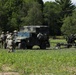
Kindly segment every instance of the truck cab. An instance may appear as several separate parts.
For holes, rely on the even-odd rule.
[[[19,31],[15,41],[18,47],[19,43],[21,48],[24,46],[24,48],[31,49],[33,48],[33,46],[37,45],[41,48],[39,49],[47,49],[45,48],[50,47],[49,36],[49,27],[47,26],[41,26],[37,25],[39,26],[25,26],[21,27],[20,31]]]

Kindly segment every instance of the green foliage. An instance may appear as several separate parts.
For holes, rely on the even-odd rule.
[[[1,28],[5,31],[10,30],[12,31],[13,29],[17,29],[19,23],[18,22],[18,18],[19,20],[18,16],[19,16],[18,12],[20,11],[22,3],[22,0],[15,0],[17,1],[13,0],[4,0],[4,4],[2,1],[1,4],[2,2],[1,6],[2,5],[0,8],[2,8],[0,11],[1,13],[2,11],[2,15],[0,12],[1,15],[0,16],[1,17],[0,20],[0,24]],[[13,25],[14,25],[14,26],[13,27]],[[7,28],[8,28],[8,29],[7,30]]]
[[[55,2],[51,2],[50,0],[50,2],[46,2],[44,5],[42,0],[0,0],[0,26],[1,30],[5,31],[10,30],[8,31],[13,31],[15,29],[19,30],[21,26],[28,25],[44,25],[42,24],[47,25],[50,27],[49,31],[50,29],[50,34],[53,35],[59,35],[61,34],[61,30],[60,30],[62,26],[64,18],[70,16],[71,16],[72,12],[75,8],[75,7],[71,2],[71,0],[55,0]]]
[[[31,6],[34,5],[33,2],[38,2],[37,6],[39,3],[41,5],[40,10],[39,8],[36,12],[40,11],[39,12],[40,15],[37,14],[36,16],[41,16],[42,12],[41,14],[43,7],[42,8],[43,4],[43,1],[41,0],[30,0],[32,1],[28,0],[0,0],[0,27],[3,31],[7,31],[8,30],[13,31],[15,29],[19,29],[22,25],[26,25],[22,23],[24,22],[23,19],[24,17],[25,19],[28,14],[29,9],[31,9]],[[38,23],[39,24],[42,22]]]
[[[58,5],[60,6],[61,10],[60,12],[62,13],[60,13],[62,18],[64,18],[66,16],[71,15],[73,10],[74,10],[75,6],[72,4],[71,0],[55,0]]]
[[[63,34],[68,35],[72,34],[76,34],[76,18],[75,14],[76,16],[76,11],[74,11],[72,15],[72,16],[65,18],[64,22],[61,29]]]
[[[24,22],[22,23],[25,25],[42,25],[42,21],[43,23],[42,19],[43,21],[42,12],[40,6],[41,5],[36,2],[33,2],[30,9],[28,11],[28,15],[24,18],[23,19]]]
[[[60,22],[59,21],[60,14],[59,16],[60,11],[60,7],[54,2],[46,2],[44,6],[44,18],[45,24],[50,26],[50,34],[53,35],[57,35],[59,33],[59,29],[60,25],[56,23]]]
[[[58,21],[59,28],[60,32],[61,30],[61,26],[62,28],[64,18],[68,17],[66,16],[71,16],[73,11],[75,8],[76,7],[72,4],[71,0],[55,0],[55,1],[60,8],[60,14],[59,12],[60,17],[59,15],[59,23]]]

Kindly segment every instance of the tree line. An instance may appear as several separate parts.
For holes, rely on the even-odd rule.
[[[72,33],[76,33],[76,15],[75,17],[76,9],[74,4],[73,6],[73,2],[72,4],[71,0],[55,0],[55,2],[50,2],[52,1],[44,3],[43,4],[43,0],[0,0],[0,31],[13,31],[15,29],[19,30],[21,26],[30,25],[45,25],[49,26],[49,29],[50,35],[60,35],[65,34],[67,35]]]

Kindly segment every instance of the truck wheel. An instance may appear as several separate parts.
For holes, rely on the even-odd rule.
[[[25,42],[21,42],[21,49],[26,49],[26,43]]]
[[[46,49],[46,46],[44,45],[40,45],[40,49]]]
[[[32,46],[27,46],[27,49],[32,49]]]

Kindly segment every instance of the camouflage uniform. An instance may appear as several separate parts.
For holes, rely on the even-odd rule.
[[[68,43],[67,47],[69,48],[70,47],[74,44],[75,44],[75,37],[72,33],[67,39],[67,43]]]
[[[12,52],[13,48],[13,41],[11,36],[7,41],[7,44],[8,52]]]
[[[7,46],[7,41],[6,43],[7,39],[8,34],[9,36],[9,31],[7,31],[5,35],[5,40],[4,47],[6,50]]]

